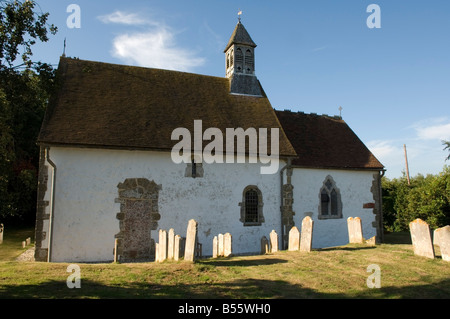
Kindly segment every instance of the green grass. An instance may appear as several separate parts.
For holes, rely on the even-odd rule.
[[[193,264],[181,262],[112,264],[78,264],[81,269],[81,289],[69,289],[66,284],[68,263],[16,262],[15,257],[23,251],[20,245],[23,234],[18,234],[14,238],[20,240],[18,244],[6,239],[5,232],[5,242],[0,248],[0,294],[0,298],[240,298],[411,298],[450,298],[450,263],[438,258],[431,260],[414,255],[410,244],[384,244],[373,247],[362,245],[350,245],[319,250],[308,253],[282,251],[277,253],[265,255],[200,260]],[[369,289],[366,284],[368,275],[367,267],[373,263],[381,267],[381,289]]]
[[[15,260],[18,256],[33,246],[29,246],[25,248],[22,248],[22,241],[25,241],[30,236],[33,244],[34,240],[34,228],[6,228],[4,233],[3,240],[3,244],[0,245],[0,261]]]

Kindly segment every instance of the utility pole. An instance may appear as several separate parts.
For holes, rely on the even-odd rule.
[[[404,152],[405,156],[406,170],[406,174],[408,185],[410,185],[410,180],[409,171],[408,162],[407,155],[406,144],[404,144]]]

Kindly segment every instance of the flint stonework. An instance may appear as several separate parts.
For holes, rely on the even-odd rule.
[[[450,227],[448,224],[447,226],[440,228],[436,229],[434,232],[433,240],[435,245],[439,246],[441,254],[442,260],[450,262]]]
[[[301,236],[300,245],[300,251],[306,252],[310,252],[312,249],[313,228],[314,221],[308,216],[307,216],[303,219],[302,224]]]
[[[195,252],[197,244],[197,235],[198,223],[194,219],[190,219],[192,220],[189,220],[187,229],[186,238],[185,248],[184,259],[186,261],[193,262],[195,259]]]
[[[298,251],[300,247],[300,233],[297,227],[295,226],[291,228],[291,229],[289,232],[289,237],[288,250],[291,251]]]
[[[435,257],[433,245],[431,239],[431,235],[429,225],[424,221],[420,219],[417,219],[412,222],[409,225],[412,242],[414,253],[416,255],[421,256],[432,259]]]
[[[154,182],[143,178],[127,178],[124,182],[117,185],[119,197],[114,200],[120,204],[120,212],[115,215],[119,223],[119,233],[115,234],[115,238],[120,239],[117,246],[118,253],[121,257],[121,261],[128,261],[149,260],[153,255],[154,248],[151,236],[151,231],[157,229],[158,221],[161,217],[158,210],[158,195],[162,187]],[[158,259],[157,255],[154,259]]]

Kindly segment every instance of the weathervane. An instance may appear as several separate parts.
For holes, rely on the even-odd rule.
[[[66,56],[65,52],[66,54],[66,38],[64,38],[64,45],[63,52],[62,56],[65,57]]]
[[[242,9],[241,11],[239,8],[238,15],[238,19],[240,23],[241,21]]]

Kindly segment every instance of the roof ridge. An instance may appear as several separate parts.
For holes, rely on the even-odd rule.
[[[60,62],[64,60],[77,61],[77,62],[86,63],[98,64],[114,66],[126,68],[134,68],[148,70],[157,70],[167,72],[181,73],[183,74],[214,78],[226,80],[228,80],[227,78],[219,76],[212,75],[202,74],[191,72],[177,70],[173,70],[153,67],[139,66],[131,65],[116,63],[106,62],[76,58],[68,57],[64,57],[60,56]]]
[[[337,115],[319,114],[315,112],[308,113],[303,111],[291,111],[291,109],[277,110],[276,108],[275,111],[280,112],[284,112],[300,114],[304,115],[320,117],[324,117],[337,120],[343,120],[342,116]]]

